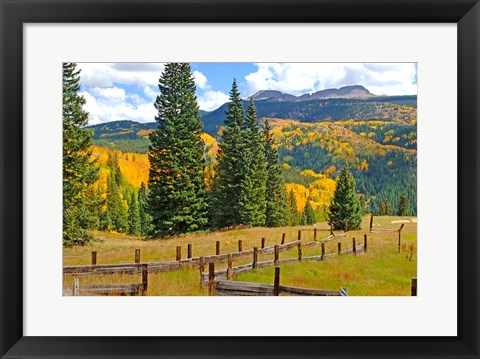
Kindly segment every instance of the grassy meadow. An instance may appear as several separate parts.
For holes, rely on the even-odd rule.
[[[402,244],[401,253],[397,253],[398,233],[392,232],[368,233],[369,217],[363,217],[362,231],[350,231],[347,237],[336,238],[326,242],[326,253],[337,252],[337,242],[342,242],[342,251],[352,247],[352,238],[357,238],[357,245],[363,243],[363,234],[368,234],[368,251],[355,257],[350,255],[333,256],[321,262],[315,261],[281,264],[281,284],[305,288],[337,290],[341,287],[347,287],[351,296],[391,296],[410,295],[411,279],[416,277],[417,269],[417,227],[416,218],[383,216],[374,218],[374,228],[383,229],[398,229],[401,221],[406,223],[402,233]],[[302,242],[313,241],[313,226],[298,226],[294,227],[268,228],[259,227],[207,233],[191,234],[165,240],[145,241],[138,237],[133,237],[122,234],[93,231],[96,241],[84,246],[64,247],[63,252],[63,266],[86,265],[91,264],[91,251],[97,251],[97,264],[134,263],[135,248],[141,249],[141,262],[175,261],[177,245],[182,247],[182,258],[187,258],[187,244],[193,244],[193,257],[215,255],[216,241],[221,242],[221,253],[230,253],[238,251],[238,240],[243,240],[243,251],[261,246],[261,238],[266,237],[266,247],[281,243],[282,233],[286,233],[286,242],[297,241],[297,231],[302,229]],[[208,295],[207,289],[200,289],[199,269],[185,269],[176,271],[149,274],[148,295],[155,296],[175,295],[180,296]],[[81,284],[141,283],[141,275],[90,275],[80,277]],[[236,280],[252,282],[273,283],[274,267],[268,267],[237,275]],[[329,226],[325,223],[317,223],[317,240],[329,237]],[[301,249],[304,257],[322,254],[320,245]],[[295,247],[280,254],[280,258],[297,258],[297,249]],[[233,266],[252,262],[252,257],[234,259]],[[258,261],[273,260],[273,253],[259,255]],[[64,276],[64,286],[70,286],[73,282],[73,276]],[[226,263],[216,264],[216,270],[226,268]]]

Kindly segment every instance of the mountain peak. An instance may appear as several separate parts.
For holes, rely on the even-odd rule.
[[[317,91],[313,93],[296,96],[276,90],[262,90],[258,91],[253,95],[251,96],[253,100],[258,101],[304,101],[318,99],[340,98],[357,99],[369,99],[367,98],[377,97],[362,85],[354,85],[350,86],[345,86],[338,89],[334,88]]]

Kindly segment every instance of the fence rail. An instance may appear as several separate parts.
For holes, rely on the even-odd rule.
[[[228,264],[228,268],[215,271],[214,276],[215,278],[228,279],[240,273],[251,271],[257,268],[271,267],[275,265],[295,262],[314,261],[322,261],[330,257],[341,254],[353,254],[355,255],[366,251],[367,239],[365,235],[363,244],[357,245],[355,243],[355,239],[353,239],[354,247],[335,253],[325,253],[323,244],[322,246],[322,254],[317,256],[311,256],[305,257],[301,256],[301,252],[300,250],[298,258],[292,258],[255,262],[255,256],[252,263],[245,264],[233,267],[231,263]],[[204,267],[200,267],[200,280],[202,285],[209,281],[209,273],[204,273]],[[300,243],[297,243],[299,249],[304,246]]]
[[[100,274],[104,275],[115,274],[133,274],[141,272],[142,264],[147,264],[151,273],[165,272],[189,268],[192,269],[198,269],[205,263],[217,263],[227,261],[230,256],[233,259],[251,256],[254,254],[254,249],[229,253],[206,256],[181,259],[181,252],[177,246],[176,251],[176,261],[153,262],[141,262],[139,249],[135,249],[135,263],[111,264],[96,264],[98,256],[96,252],[92,252],[92,265],[67,266],[63,267],[63,275],[81,275]],[[302,243],[302,247],[306,247],[317,246],[319,243],[341,237],[345,237],[348,233],[336,234],[332,234],[325,238],[320,240],[316,240],[316,231],[314,228],[314,240],[306,243]],[[278,244],[278,252],[284,252],[298,246],[298,240],[290,242]],[[257,249],[257,255],[274,253],[276,244],[266,247]],[[243,248],[241,239],[239,242],[239,249]],[[189,245],[189,253],[191,254],[193,246]],[[218,243],[216,246],[216,252],[220,251]],[[301,238],[301,231],[299,231],[298,238]],[[283,243],[286,236],[282,236]],[[261,243],[264,244],[263,238]]]
[[[217,281],[215,288],[215,296],[274,296],[274,285],[270,284],[246,282],[226,281]],[[294,287],[279,285],[279,295],[285,294],[292,295],[315,296],[347,296],[348,292],[345,288],[341,288],[340,291],[328,290],[323,290],[304,288]]]
[[[224,296],[269,296],[290,295],[315,296],[348,296],[348,288],[342,288],[338,291],[317,289],[303,288],[280,285],[280,268],[276,266],[275,271],[274,284],[257,283],[249,282],[223,281],[219,281],[215,279],[214,264],[209,264],[209,295]]]

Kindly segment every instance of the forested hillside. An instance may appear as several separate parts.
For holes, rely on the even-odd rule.
[[[402,192],[406,194],[412,214],[416,214],[416,121],[412,120],[408,123],[404,121],[343,121],[312,123],[306,123],[294,120],[272,119],[273,134],[280,158],[284,179],[287,184],[287,192],[293,190],[300,211],[305,205],[313,186],[324,186],[326,191],[323,196],[313,191],[312,205],[316,208],[325,206],[333,192],[330,182],[318,183],[319,179],[335,179],[339,169],[347,162],[351,168],[357,183],[357,191],[364,196],[368,210],[378,213],[380,201],[388,201],[392,210],[396,209]],[[107,154],[106,148],[114,149],[119,159],[120,167],[127,181],[137,188],[142,180],[146,183],[148,176],[148,161],[145,154],[133,154],[133,152],[146,152],[149,144],[148,133],[152,131],[153,123],[141,124],[130,121],[121,121],[95,126],[94,143],[99,147],[94,147],[94,154],[99,154],[102,158],[101,162],[106,163]],[[216,138],[204,133],[203,138],[206,145],[205,153],[208,164],[214,160],[218,146]]]

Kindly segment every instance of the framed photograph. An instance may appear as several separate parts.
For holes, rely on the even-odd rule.
[[[480,6],[477,1],[289,2],[113,2],[14,2],[2,0],[1,116],[1,321],[0,354],[2,358],[35,357],[293,357],[324,356],[479,357],[478,306],[479,259],[478,230],[479,43]]]

